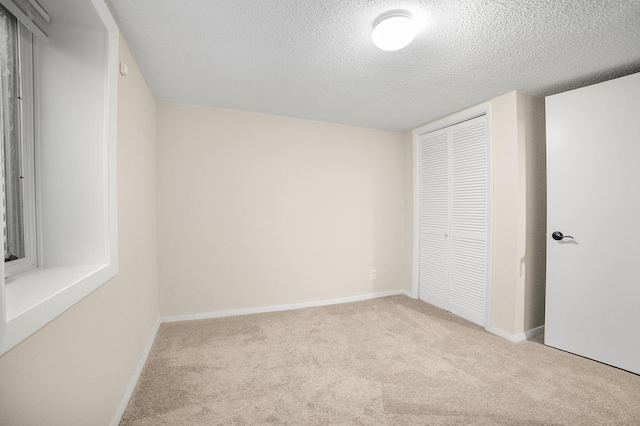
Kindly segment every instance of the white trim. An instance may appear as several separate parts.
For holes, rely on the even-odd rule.
[[[525,333],[521,333],[514,335],[509,333],[505,331],[494,327],[491,327],[486,330],[495,335],[510,341],[514,343],[519,343],[525,340]]]
[[[420,177],[421,173],[420,162],[420,151],[418,139],[414,131],[412,136],[413,156],[413,223],[412,236],[413,244],[412,267],[412,293],[414,298],[419,298],[419,245],[420,241],[419,237],[421,232],[420,227],[420,208],[419,204],[420,198]]]
[[[520,333],[514,335],[500,329],[492,327],[486,329],[491,333],[510,341],[514,343],[519,343],[528,340],[544,331],[544,325],[527,331]]]
[[[127,388],[119,406],[110,423],[111,426],[117,426],[120,422],[139,379],[147,360],[161,324],[160,318],[158,318],[151,332],[145,347]]]
[[[385,297],[399,295],[404,295],[412,297],[409,291],[403,289],[384,292],[373,293],[347,297],[309,302],[253,308],[207,312],[194,314],[170,315],[161,317],[162,322],[172,322],[192,320],[216,318],[274,312],[293,310],[314,307],[326,306],[368,300]]]
[[[106,31],[110,33],[115,33],[118,38],[119,36],[119,29],[113,17],[109,8],[106,4],[104,0],[89,0],[92,5]]]
[[[417,299],[417,293],[415,294],[414,295],[413,291],[401,289],[399,292],[401,294],[414,299]]]
[[[485,328],[491,327],[492,321],[492,291],[493,239],[493,158],[492,117],[491,102],[487,102],[482,104],[485,108],[487,139],[487,165],[488,169],[487,184],[487,194],[488,198],[487,211],[487,245],[486,258],[487,264],[485,314]]]
[[[413,130],[413,137],[449,127],[456,124],[487,114],[490,109],[490,102],[485,102],[430,122]]]
[[[119,31],[104,2],[98,2],[94,0],[93,3],[96,11],[100,17],[108,33],[107,69],[105,77],[108,90],[105,90],[104,113],[105,133],[104,137],[107,142],[104,147],[107,164],[104,177],[106,187],[105,196],[105,214],[108,219],[104,237],[110,247],[107,254],[109,263],[112,267],[115,275],[119,270],[118,245],[118,218],[117,193],[117,108],[119,49]]]
[[[528,340],[535,336],[544,332],[545,328],[545,326],[543,325],[532,329],[525,332],[525,336],[526,340]]]

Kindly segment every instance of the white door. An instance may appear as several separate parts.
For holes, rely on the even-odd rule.
[[[420,162],[420,184],[419,298],[481,325],[485,324],[487,273],[488,195],[488,142],[485,115],[446,128],[418,135]]]
[[[420,136],[419,142],[420,150],[420,213],[419,298],[444,309],[449,310],[449,254],[450,190],[449,129],[442,129]]]
[[[549,97],[546,102],[547,122],[547,150],[548,204],[546,312],[545,344],[640,374],[640,73],[622,78]],[[555,240],[552,235],[555,231],[563,233],[564,239]]]

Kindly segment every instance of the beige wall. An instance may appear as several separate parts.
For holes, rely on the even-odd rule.
[[[412,155],[411,132],[396,133],[251,113],[173,104],[156,104],[125,42],[121,39],[120,58],[129,67],[129,76],[119,78],[118,121],[118,191],[120,272],[118,276],[0,358],[0,424],[57,425],[107,424],[116,411],[160,313],[166,316],[307,302],[411,288],[412,190]],[[493,148],[492,325],[514,335],[542,324],[544,318],[544,216],[546,212],[544,168],[544,101],[514,92],[491,101]],[[378,279],[370,280],[370,269],[377,269]]]
[[[544,108],[544,99],[516,92],[512,92],[490,101],[491,107],[491,122],[493,167],[492,242],[492,275],[491,290],[492,294],[491,327],[515,336],[544,324],[545,253],[546,187]]]
[[[128,65],[129,75],[118,79],[118,178],[119,274],[90,295],[0,358],[0,425],[105,425],[110,422],[124,395],[158,317],[155,194],[155,160],[156,104],[125,42],[121,37],[120,60]]]
[[[160,103],[158,109],[158,200],[160,301],[162,315],[177,315],[298,303],[410,288],[405,261],[405,143],[404,134],[245,112],[183,105]],[[371,269],[377,269],[377,280],[370,280]]]
[[[404,145],[404,162],[403,166],[404,170],[404,219],[404,243],[403,258],[404,272],[403,281],[407,284],[403,288],[411,293],[412,289],[413,255],[413,185],[413,169],[414,165],[413,154],[413,142],[412,129],[403,133]]]
[[[546,223],[547,205],[546,182],[546,140],[545,101],[544,97],[536,97],[519,94],[519,123],[524,126],[524,130],[526,158],[526,203],[527,207],[525,261],[526,266],[525,289],[524,296],[525,300],[523,325],[525,332],[545,324],[546,257]]]
[[[520,265],[518,261],[518,241],[522,240],[518,226],[518,215],[522,213],[522,200],[518,198],[519,186],[519,169],[516,91],[491,100],[491,126],[493,174],[492,211],[492,251],[491,256],[492,264],[491,301],[492,305],[491,326],[515,335],[516,326],[515,321],[517,308],[516,303],[518,288],[523,286],[524,276],[519,273]]]

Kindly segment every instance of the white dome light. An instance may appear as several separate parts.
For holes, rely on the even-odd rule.
[[[395,51],[404,48],[412,41],[416,34],[416,29],[410,12],[403,10],[393,10],[380,15],[374,22],[374,27],[372,35],[372,39],[374,44],[381,49],[387,51]]]

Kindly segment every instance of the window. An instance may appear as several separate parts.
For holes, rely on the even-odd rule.
[[[2,162],[2,199],[4,230],[5,278],[37,267],[35,184],[34,122],[33,71],[33,34],[7,10],[0,6],[0,61],[2,72],[0,80],[0,87],[2,95],[0,133],[0,146]]]
[[[6,52],[2,61],[0,114],[3,136],[1,143],[7,163],[4,199],[9,201],[0,207],[0,214],[6,210],[6,258],[12,259],[0,265],[0,356],[114,277],[118,270],[117,243],[116,168],[116,113],[118,54],[118,29],[103,0],[0,0],[3,9],[0,15],[0,48]],[[31,262],[28,270],[14,270],[14,265]],[[4,139],[4,130],[18,134]],[[20,196],[16,203],[12,197],[17,192]],[[35,142],[36,149],[29,145],[29,139]]]

